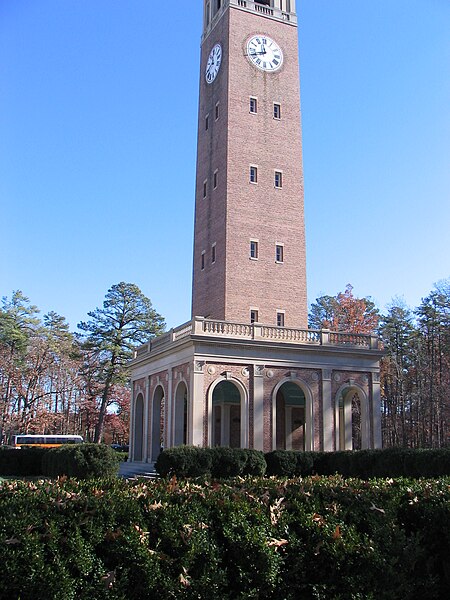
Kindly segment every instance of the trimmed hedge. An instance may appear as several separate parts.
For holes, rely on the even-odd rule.
[[[182,477],[212,476],[216,478],[251,475],[264,475],[285,477],[304,476],[312,474],[331,475],[338,473],[345,477],[355,477],[366,479],[377,477],[438,477],[450,475],[450,449],[394,449],[335,452],[301,452],[278,450],[264,454],[260,451],[248,449],[233,449],[224,447],[208,448],[182,446],[165,450],[160,454],[156,463],[156,470],[162,476],[176,475]],[[53,477],[60,475],[83,478],[89,477],[110,476],[116,474],[123,455],[105,445],[89,444],[66,445],[56,449],[24,448],[20,450],[10,449],[0,449],[0,475],[34,476],[43,475]]]
[[[220,482],[162,479],[151,482],[128,482],[120,479],[79,481],[73,479],[32,483],[18,481],[0,483],[0,563],[2,567],[0,598],[20,598],[24,600],[145,600],[161,599],[246,600],[439,600],[446,598],[450,584],[450,478],[439,480],[362,480],[314,477],[298,479],[237,479]]]
[[[263,475],[266,470],[266,461],[262,452],[250,449],[237,449],[224,447],[206,448],[180,446],[165,450],[159,455],[155,465],[156,471],[163,477],[175,475],[183,478],[187,477],[210,476],[217,478],[223,478],[247,475]]]
[[[415,449],[391,448],[390,449],[378,450],[345,451],[329,453],[311,453],[313,458],[313,472],[322,475],[331,475],[338,473],[346,477],[357,477],[365,479],[376,477],[438,477],[450,475],[450,449]]]
[[[48,449],[42,448],[24,448],[20,449],[8,448],[0,448],[0,475],[11,476],[11,475],[20,476],[38,476],[43,474],[42,467],[42,461],[43,457],[48,451]]]
[[[80,479],[104,477],[110,477],[117,474],[119,466],[120,458],[116,452],[108,446],[103,444],[73,444],[51,449],[44,453],[42,461],[42,468],[43,474],[52,477],[57,477],[63,475]]]
[[[50,449],[44,448],[0,449],[0,475],[13,476],[42,476],[55,477],[63,475],[76,478],[109,477],[117,474],[121,455],[106,445],[90,444],[73,444]]]
[[[267,466],[267,475],[287,476],[290,477],[304,475],[310,475],[313,471],[313,457],[312,453],[290,451],[280,450],[276,450],[265,455]]]
[[[163,477],[175,474],[178,477],[212,476],[218,478],[247,475],[264,475],[286,477],[305,476],[313,474],[324,475],[340,474],[345,477],[355,477],[366,479],[377,477],[438,477],[450,475],[450,449],[431,450],[399,449],[349,451],[341,452],[305,452],[278,450],[264,454],[255,450],[232,449],[224,447],[208,448],[182,446],[165,450],[160,454],[156,463],[156,470]]]

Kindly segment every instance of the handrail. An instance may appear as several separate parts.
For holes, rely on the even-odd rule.
[[[378,337],[373,335],[345,332],[333,332],[327,329],[316,330],[290,327],[279,327],[255,323],[251,324],[198,317],[194,317],[193,319],[155,338],[135,350],[135,358],[140,358],[157,350],[164,348],[193,336],[208,337],[214,337],[223,339],[258,340],[267,343],[280,343],[364,348],[372,350],[378,350],[380,346]]]

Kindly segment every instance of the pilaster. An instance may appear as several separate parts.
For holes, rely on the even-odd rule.
[[[381,418],[381,391],[380,386],[379,373],[372,373],[372,415],[373,448],[378,449],[382,449],[382,441]]]
[[[204,361],[195,360],[193,364],[193,371],[190,388],[191,406],[191,425],[189,429],[189,444],[195,446],[203,447],[204,433],[205,407],[204,374]],[[208,414],[206,418],[210,418]],[[209,431],[209,436],[212,434]]]
[[[172,428],[173,416],[174,410],[175,410],[173,394],[173,370],[170,366],[168,370],[167,393],[167,399],[165,403],[165,416],[164,439],[164,443],[165,447],[171,447],[173,444]]]
[[[254,367],[253,372],[253,416],[254,434],[253,447],[258,450],[264,451],[264,372]]]
[[[149,421],[150,399],[150,377],[147,377],[145,381],[145,397],[143,417],[144,421],[143,428],[144,428],[143,454],[143,461],[148,463],[151,458],[149,457],[147,440],[149,439]]]
[[[322,375],[321,379],[322,393],[323,421],[323,451],[333,451],[334,447],[334,416],[331,379],[332,373],[331,369],[322,369]]]

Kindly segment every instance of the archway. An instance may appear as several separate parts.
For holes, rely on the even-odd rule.
[[[143,461],[143,442],[144,420],[144,403],[143,396],[140,392],[137,397],[135,402],[134,421],[134,438],[133,442],[134,448],[134,461]]]
[[[214,387],[212,395],[212,421],[211,442],[212,446],[228,446],[234,448],[241,448],[242,436],[241,422],[242,406],[241,391],[233,381],[227,380],[222,380]]]
[[[279,388],[276,394],[276,409],[275,413],[276,427],[276,449],[284,449],[304,451],[306,447],[306,398],[303,389],[293,381],[286,381]]]
[[[154,462],[160,453],[163,442],[164,428],[163,413],[165,396],[163,387],[159,384],[153,395],[152,410],[151,445],[151,461]]]
[[[174,418],[174,431],[173,442],[174,446],[185,445],[187,444],[187,433],[188,411],[188,393],[186,383],[183,381],[178,384],[176,389],[174,407],[175,411]]]
[[[280,448],[310,451],[314,450],[314,432],[313,395],[309,387],[304,381],[290,377],[286,377],[275,386],[272,393],[272,446],[273,450]]]
[[[337,441],[336,445],[339,450],[358,450],[370,447],[369,436],[369,417],[367,397],[362,389],[354,385],[342,389],[338,392],[336,404]]]

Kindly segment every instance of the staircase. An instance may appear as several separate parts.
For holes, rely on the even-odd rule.
[[[134,462],[121,462],[118,476],[128,479],[140,478],[153,479],[157,478],[157,474],[154,467],[154,463]]]

